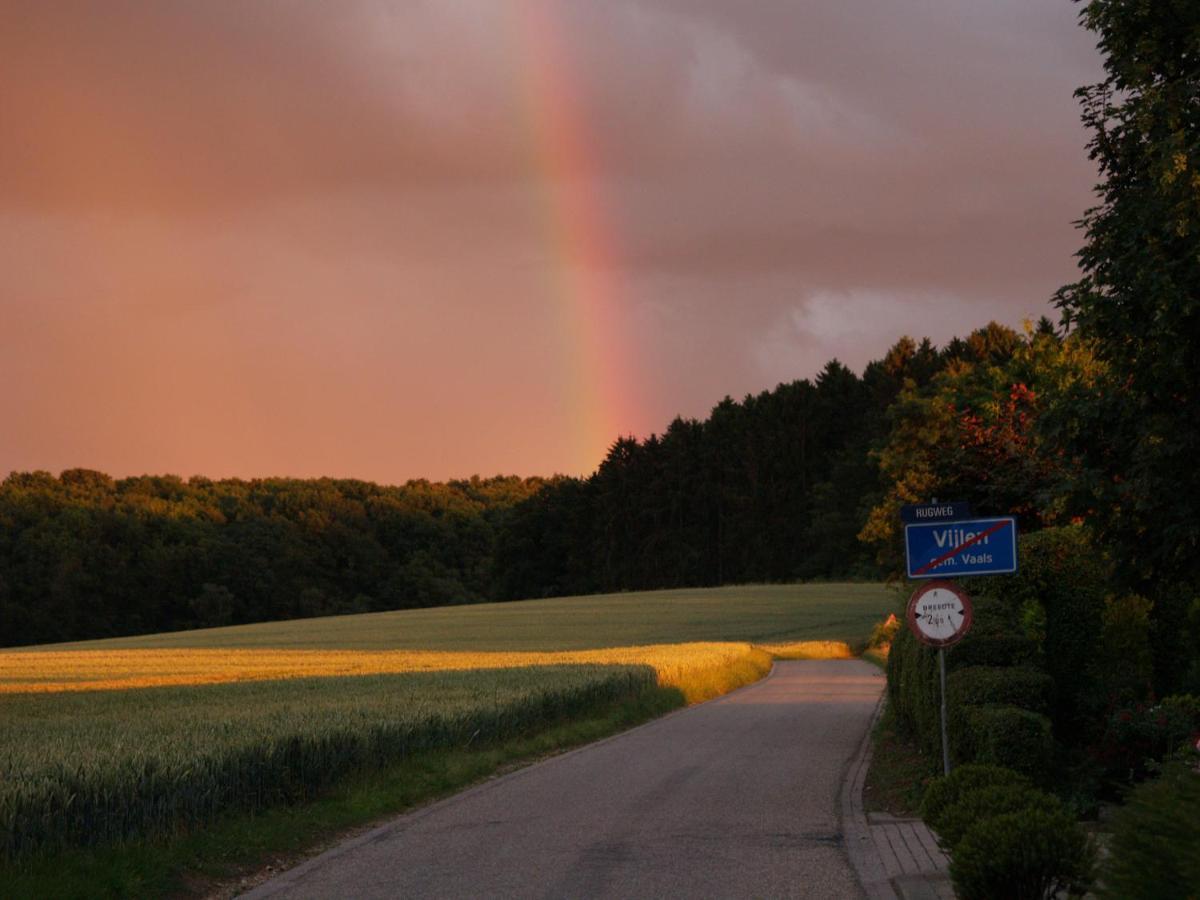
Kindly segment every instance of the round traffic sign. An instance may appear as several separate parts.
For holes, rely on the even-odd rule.
[[[912,594],[907,607],[907,621],[910,629],[919,640],[932,647],[947,647],[960,641],[971,627],[973,615],[970,598],[961,588],[949,581],[937,580],[922,585]]]

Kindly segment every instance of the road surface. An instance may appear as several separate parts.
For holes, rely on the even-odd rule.
[[[860,660],[778,662],[770,678],[720,699],[672,714],[626,733],[514,772],[377,828],[259,886],[246,897],[315,898],[813,897],[850,898],[863,896],[843,848],[839,794],[847,766],[862,741],[885,681],[878,669]]]

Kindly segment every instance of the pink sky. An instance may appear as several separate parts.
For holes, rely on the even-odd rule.
[[[703,417],[716,401],[815,374],[831,356],[859,369],[905,333],[943,341],[994,319],[1011,325],[1048,313],[1052,291],[1073,278],[1078,219],[1096,181],[1071,91],[1099,75],[1099,57],[1069,0],[927,0],[909,5],[847,0],[795,3],[684,0],[553,3],[536,0],[440,2],[9,2],[0,18],[0,472],[82,466],[125,474],[341,476],[378,480],[591,471],[616,433],[661,432],[676,414]]]

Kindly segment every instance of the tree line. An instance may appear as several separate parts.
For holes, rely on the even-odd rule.
[[[676,418],[661,436],[619,438],[591,477],[498,478],[388,486],[338,479],[218,479],[151,476],[117,479],[87,469],[12,474],[0,484],[0,644],[17,645],[321,615],[595,592],[821,578],[878,577],[896,569],[894,505],[934,489],[975,501],[988,512],[1027,512],[1028,528],[1053,518],[1025,494],[1028,474],[1043,469],[1025,432],[1041,384],[1078,368],[1085,356],[1044,321],[1024,334],[993,324],[942,348],[905,337],[859,375],[833,360],[816,376],[736,401],[726,397],[704,421]],[[1021,384],[1020,409],[992,407],[993,393]],[[927,477],[915,484],[913,460],[923,451]],[[945,418],[944,404],[959,403],[962,415]]]

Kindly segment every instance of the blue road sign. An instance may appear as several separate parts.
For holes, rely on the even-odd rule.
[[[955,577],[1012,573],[1017,570],[1016,521],[1010,517],[936,522],[905,525],[907,572],[909,579]]]

